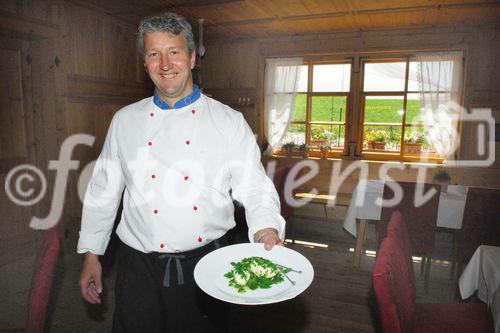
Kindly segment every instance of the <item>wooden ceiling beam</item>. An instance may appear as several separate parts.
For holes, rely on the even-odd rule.
[[[266,24],[275,22],[286,21],[314,20],[319,19],[364,15],[383,14],[409,12],[432,10],[439,10],[447,8],[458,8],[463,9],[467,8],[494,7],[500,7],[500,2],[484,2],[480,3],[468,3],[446,4],[441,3],[434,5],[427,5],[403,7],[385,8],[376,9],[354,10],[334,12],[319,14],[298,15],[282,16],[276,16],[267,18],[232,21],[212,22],[208,22],[207,26],[211,25],[226,26],[261,24]]]
[[[172,7],[184,7],[182,8],[191,7],[200,7],[205,6],[218,5],[227,3],[242,2],[246,0],[199,0],[197,1],[190,1],[177,5],[173,4]]]
[[[184,8],[193,8],[198,7],[219,5],[224,4],[238,2],[242,2],[246,0],[199,0],[197,1],[189,1],[182,3],[176,4],[171,1],[166,1],[166,5],[162,6],[148,7],[138,10],[134,10],[134,14],[146,14]],[[130,11],[122,10],[120,11],[114,11],[113,14],[119,15],[126,14],[130,14]]]
[[[121,15],[119,16],[115,15],[113,11],[107,10],[107,9],[97,5],[86,2],[88,1],[80,0],[64,0],[77,6],[78,6],[91,10],[96,11],[105,15],[116,18],[124,22],[125,23],[130,24],[136,26],[138,21],[135,20],[126,15],[125,16]],[[130,14],[130,10],[128,13]]]

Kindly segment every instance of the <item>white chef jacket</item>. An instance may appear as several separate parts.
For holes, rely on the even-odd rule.
[[[123,208],[117,234],[124,243],[137,250],[146,253],[154,251],[168,253],[188,251],[202,246],[222,236],[235,225],[232,199],[229,192],[232,188],[232,197],[245,205],[250,241],[256,231],[265,228],[275,228],[283,240],[285,220],[280,216],[279,198],[271,180],[267,177],[260,161],[260,153],[253,134],[242,115],[229,107],[200,93],[196,85],[194,92],[171,109],[155,95],[125,107],[116,113],[111,122],[102,151],[97,161],[85,195],[80,236],[77,249],[78,253],[92,252],[100,255],[104,253],[110,238],[116,213],[123,193]]]

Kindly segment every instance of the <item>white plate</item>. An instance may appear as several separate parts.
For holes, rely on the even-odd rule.
[[[216,250],[204,256],[197,264],[194,271],[194,278],[199,287],[208,294],[215,298],[231,303],[249,305],[267,304],[274,303],[290,299],[295,297],[304,291],[312,282],[314,275],[314,271],[312,266],[308,259],[296,251],[280,246],[276,246],[270,251],[265,250],[263,244],[259,243],[243,243],[224,247]],[[302,271],[302,273],[290,272],[286,274],[297,284],[293,285],[285,278],[283,282],[273,286],[269,289],[265,289],[249,290],[244,293],[239,293],[235,288],[228,286],[228,280],[224,275],[232,269],[231,262],[236,262],[250,256],[259,256],[268,259],[274,263]]]

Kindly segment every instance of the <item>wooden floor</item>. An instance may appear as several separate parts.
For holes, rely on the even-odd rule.
[[[277,304],[260,306],[231,306],[231,332],[377,332],[377,316],[371,284],[371,272],[374,261],[374,253],[363,257],[361,269],[352,266],[355,239],[343,230],[340,222],[315,218],[294,217],[291,222],[294,227],[294,235],[288,235],[296,240],[305,242],[321,244],[324,246],[290,244],[286,245],[307,257],[311,262],[315,270],[315,276],[312,284],[305,292],[294,299]],[[82,332],[110,332],[113,304],[114,266],[107,270],[104,283],[106,288],[103,305],[99,307],[88,306],[82,300],[79,294],[78,285],[81,257],[71,253],[65,255],[59,263],[47,331],[51,333]],[[8,302],[0,302],[0,330],[22,328],[25,317],[25,308],[29,285],[33,257],[9,267],[0,267],[1,298]],[[417,300],[421,302],[448,302],[454,300],[457,288],[449,277],[449,260],[451,253],[451,234],[438,231],[435,258],[431,270],[430,290],[427,296],[423,291],[423,281],[417,273]],[[375,235],[374,224],[370,226],[367,250],[375,250]],[[416,262],[415,268],[418,273],[419,266]]]
[[[311,286],[302,294],[292,300],[274,305],[253,307],[233,307],[233,327],[236,332],[380,332],[376,310],[376,305],[371,284],[371,273],[374,262],[374,253],[363,257],[361,268],[352,267],[355,239],[342,229],[342,224],[318,219],[296,217],[292,220],[295,240],[326,245],[327,247],[312,247],[296,244],[286,245],[301,253],[311,261],[315,270],[315,277]],[[457,288],[455,283],[449,279],[449,260],[451,256],[452,242],[451,234],[444,232],[438,232],[437,237],[435,259],[431,268],[431,278],[428,295],[423,292],[423,279],[417,274],[417,302],[454,302]],[[371,224],[367,246],[367,250],[375,250],[375,226]],[[420,265],[415,262],[415,269],[418,273]]]

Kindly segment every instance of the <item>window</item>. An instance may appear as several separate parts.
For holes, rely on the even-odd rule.
[[[363,62],[363,76],[362,99],[363,122],[362,126],[363,136],[363,145],[362,149],[364,153],[397,153],[403,155],[420,157],[424,154],[435,156],[435,151],[427,138],[421,113],[420,90],[418,80],[419,73],[417,61],[407,58],[394,60],[367,60]]]
[[[291,103],[291,118],[280,144],[292,143],[296,146],[306,144],[313,152],[310,156],[320,156],[320,148],[328,148],[328,157],[338,157],[345,155],[361,158],[374,159],[443,161],[452,158],[457,148],[459,124],[462,110],[460,105],[462,86],[463,52],[459,51],[450,52],[429,52],[406,55],[391,54],[390,58],[382,55],[371,55],[367,56],[353,55],[351,60],[310,60],[301,63],[297,86],[295,103]]]
[[[307,144],[311,149],[319,151],[321,147],[329,146],[334,154],[342,152],[344,147],[346,132],[346,116],[349,102],[351,63],[323,63],[321,64],[308,64],[301,66],[298,85],[298,91],[290,125],[283,142],[292,142],[296,145]]]

